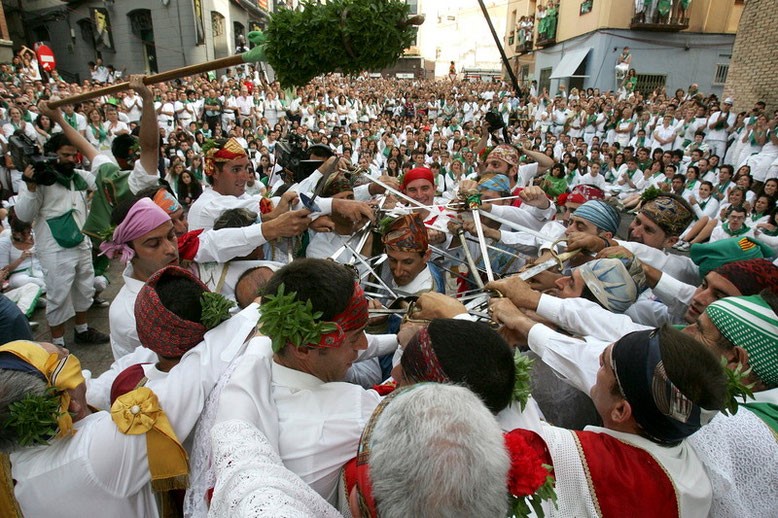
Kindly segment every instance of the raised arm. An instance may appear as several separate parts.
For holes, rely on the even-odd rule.
[[[140,163],[148,174],[156,174],[158,167],[159,143],[159,130],[156,112],[154,108],[154,101],[152,92],[143,82],[143,75],[131,75],[129,79],[130,87],[138,93],[142,99],[143,103],[139,136],[139,143],[141,152],[140,157]]]

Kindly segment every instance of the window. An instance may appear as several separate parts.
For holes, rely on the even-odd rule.
[[[407,0],[407,2],[410,7],[410,14],[413,15],[418,14],[418,0]]]
[[[663,74],[637,74],[637,83],[636,90],[645,96],[650,95],[656,88],[665,88],[667,76]]]
[[[717,85],[724,85],[727,79],[729,64],[717,64],[713,82],[712,84]]]
[[[540,74],[538,86],[539,90],[537,91],[541,92],[545,89],[550,92],[550,77],[552,72],[552,68],[545,68],[540,70]]]

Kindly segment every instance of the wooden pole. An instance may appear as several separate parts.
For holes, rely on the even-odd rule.
[[[521,94],[521,90],[519,86],[517,78],[512,68],[498,36],[494,27],[487,9],[483,1],[484,0],[477,0],[481,8],[501,57],[503,63],[506,68],[512,84],[517,96]]]
[[[222,68],[227,68],[245,63],[243,54],[240,54],[218,59],[203,63],[191,65],[144,77],[143,83],[147,85],[169,81],[183,77],[199,74]],[[129,82],[122,82],[66,98],[47,103],[50,108],[57,108],[63,105],[78,103],[98,97],[112,94],[129,89]]]

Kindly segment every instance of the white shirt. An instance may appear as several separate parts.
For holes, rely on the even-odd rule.
[[[110,305],[109,310],[110,342],[114,361],[130,353],[141,346],[138,336],[134,311],[135,303],[138,293],[145,283],[133,278],[134,271],[131,263],[128,263],[122,275],[124,284]]]
[[[125,106],[126,112],[128,117],[131,122],[137,122],[140,120],[142,111],[143,101],[141,97],[133,94],[134,93],[128,93],[126,97],[122,101],[124,108]]]
[[[284,367],[271,360],[270,340],[266,337],[256,337],[251,341],[247,350],[221,394],[217,423],[236,418],[245,420],[257,426],[278,449],[285,466],[299,476],[330,503],[336,503],[339,474],[343,465],[354,457],[362,431],[381,399],[377,393],[352,384],[339,382],[325,383],[312,375]],[[272,384],[267,383],[268,368],[272,378]]]
[[[189,225],[189,230],[207,229],[211,229],[215,221],[225,210],[239,208],[245,208],[258,213],[260,196],[251,196],[244,194],[239,197],[228,195],[223,195],[217,192],[213,188],[204,189],[200,197],[191,205],[188,215]]]

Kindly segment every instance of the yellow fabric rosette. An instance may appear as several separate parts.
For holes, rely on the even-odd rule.
[[[146,434],[147,451],[152,487],[156,492],[187,488],[188,484],[188,464],[187,455],[180,443],[166,415],[160,406],[158,398],[149,387],[140,387],[117,398],[111,407],[111,415],[120,432],[129,435]]]

